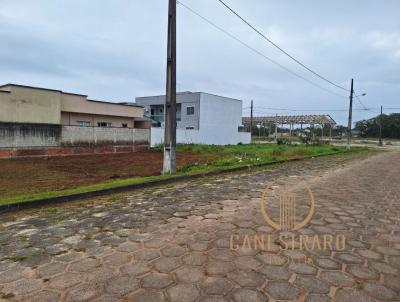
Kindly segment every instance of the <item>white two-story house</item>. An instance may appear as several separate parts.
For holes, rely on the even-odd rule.
[[[177,143],[189,143],[222,145],[243,143],[245,144],[250,143],[250,133],[244,131],[242,124],[242,101],[237,99],[229,98],[201,92],[183,92],[177,94]],[[136,98],[136,103],[145,108],[145,115],[158,122],[161,127],[153,127],[151,133],[151,147],[162,143],[164,136],[164,113],[165,95],[160,96],[140,97]]]

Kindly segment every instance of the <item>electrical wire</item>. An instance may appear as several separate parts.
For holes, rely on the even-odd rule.
[[[314,82],[300,75],[279,63],[264,54],[238,38],[213,22],[200,14],[191,8],[187,5],[179,1],[176,2],[189,11],[220,31],[244,46],[262,57],[277,66],[283,69],[293,75],[303,80],[316,87],[325,91],[341,97],[347,97],[334,92],[321,86]],[[296,109],[282,108],[260,107],[256,107],[262,109],[282,111],[291,111],[295,112],[308,111],[312,112],[313,111],[343,112],[347,112],[347,109]],[[360,99],[359,95],[356,94],[354,95],[363,108],[355,108],[352,110],[359,111],[368,111],[375,112],[371,109],[375,108],[367,108]],[[348,91],[346,88],[341,87],[322,77],[323,79],[328,81],[329,83],[342,89]],[[383,108],[386,109],[400,110],[400,108]],[[217,0],[222,3],[231,10],[222,0]],[[244,107],[245,110],[251,107]],[[242,19],[242,17],[238,15],[238,17]],[[247,23],[247,21],[243,19],[243,21]],[[305,66],[302,66],[307,69],[309,69]],[[236,14],[233,10],[231,11]],[[249,23],[248,25],[252,27]],[[257,31],[254,27],[253,29]],[[270,42],[274,44],[271,40]],[[317,75],[320,77],[320,75],[316,74]],[[278,47],[280,46],[274,45]],[[268,39],[267,37],[264,38]],[[283,49],[280,50],[284,51]]]
[[[364,109],[365,110],[369,110],[363,103],[360,98],[359,95],[355,94],[355,96],[358,101]]]
[[[335,112],[346,112],[349,110],[345,109],[299,109],[281,108],[263,107],[259,106],[255,106],[252,108],[261,109],[262,109],[274,111],[274,110],[279,111],[291,111],[296,112],[307,111],[312,112],[316,111]],[[360,111],[365,111],[366,109],[357,108],[353,108],[353,110]],[[247,110],[251,108],[252,107],[245,107],[242,109]]]
[[[302,76],[286,67],[281,64],[270,58],[264,54],[238,38],[224,29],[200,14],[185,4],[178,0],[177,3],[212,26],[214,27],[228,36],[254,52],[275,65],[295,76],[301,79],[318,88],[342,98],[346,97],[330,90]]]
[[[216,0],[218,1],[222,4],[230,11],[246,24],[251,28],[263,38],[295,62],[316,76],[325,81],[336,87],[345,91],[349,91],[349,90],[335,83],[323,76],[313,70],[291,55],[274,42],[265,35],[251,24],[234,10],[223,1],[221,0]]]

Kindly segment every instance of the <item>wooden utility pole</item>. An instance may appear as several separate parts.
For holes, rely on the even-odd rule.
[[[252,137],[253,121],[253,100],[251,100],[251,112],[250,116],[251,114],[250,119],[250,136],[251,140],[249,141],[252,141]]]
[[[352,113],[353,99],[353,95],[354,91],[353,88],[353,84],[354,80],[352,78],[351,83],[350,98],[349,113],[348,120],[347,139],[347,144],[346,148],[348,151],[351,147],[351,141],[352,133],[351,135],[352,125]]]
[[[165,112],[165,127],[164,146],[164,150],[163,173],[176,173],[176,0],[169,0],[168,25],[168,35],[167,58],[167,72],[166,89]]]
[[[381,111],[379,119],[379,146],[382,146],[383,145],[382,136],[382,129],[383,115],[382,117],[383,113],[383,108],[381,104]]]

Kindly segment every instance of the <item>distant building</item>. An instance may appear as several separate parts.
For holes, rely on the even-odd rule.
[[[144,108],[135,104],[128,105],[97,101],[88,99],[86,95],[69,93],[58,90],[12,84],[0,85],[0,156],[39,155],[58,155],[100,152],[127,152],[135,150],[134,146],[148,146],[151,121],[144,117]]]
[[[221,145],[243,143],[250,143],[250,133],[244,131],[242,124],[242,101],[237,99],[229,98],[201,92],[183,92],[177,94],[177,143],[188,143],[211,144]],[[165,95],[158,96],[140,97],[136,98],[136,103],[144,107],[146,116],[159,123],[160,128],[152,127],[151,136],[151,146],[163,143],[164,131],[164,111]]]

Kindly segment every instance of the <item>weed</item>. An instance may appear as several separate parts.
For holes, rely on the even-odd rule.
[[[49,214],[53,214],[57,213],[57,209],[55,208],[47,208],[46,207],[45,212]]]
[[[26,234],[22,234],[18,236],[20,241],[24,241],[24,242],[29,240],[29,238]]]
[[[85,233],[84,235],[84,239],[87,240],[88,240],[92,239],[93,235],[90,233]]]
[[[100,225],[99,228],[101,232],[107,232],[108,230],[108,229],[107,225]]]
[[[111,196],[109,200],[111,202],[120,202],[124,200],[123,196],[119,194],[115,194]]]
[[[8,257],[4,257],[0,259],[0,261],[10,260],[14,262],[19,262],[24,260],[28,257],[22,256],[6,256]]]

